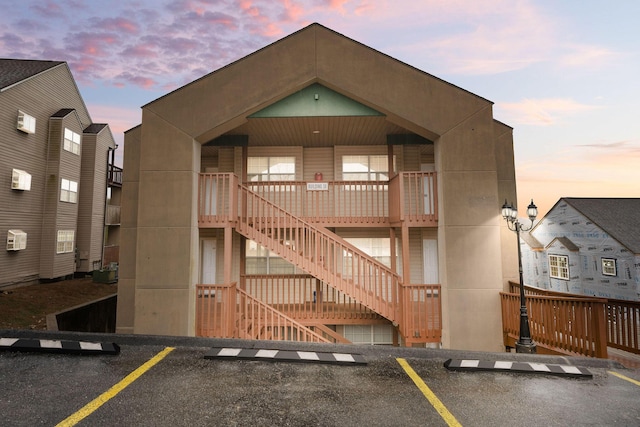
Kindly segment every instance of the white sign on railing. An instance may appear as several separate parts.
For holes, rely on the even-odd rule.
[[[328,183],[326,182],[308,182],[307,185],[307,190],[310,191],[328,191]]]

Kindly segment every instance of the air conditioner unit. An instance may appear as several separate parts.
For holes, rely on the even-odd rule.
[[[21,230],[8,230],[7,239],[7,251],[16,251],[26,249],[27,243],[27,233]]]
[[[35,133],[36,129],[36,119],[32,116],[29,115],[19,110],[18,112],[17,125],[17,129],[23,132],[31,134]]]
[[[31,175],[25,171],[17,169],[12,169],[12,175],[11,188],[17,190],[30,191],[31,183]]]

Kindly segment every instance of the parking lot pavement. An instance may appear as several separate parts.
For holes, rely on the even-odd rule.
[[[460,352],[441,350],[229,340],[17,331],[0,331],[0,338],[40,339],[116,343],[120,349],[120,354],[89,355],[31,352],[0,351],[0,371],[2,375],[0,402],[1,424],[10,426],[59,425],[216,426],[272,425],[277,426],[347,426],[450,425],[483,426],[508,425],[532,426],[601,425],[640,425],[640,371],[624,369],[618,364],[605,360],[491,353]],[[491,360],[574,366],[590,371],[592,378],[573,378],[553,375],[492,371],[452,371],[443,365],[448,360]],[[215,348],[266,350],[263,356],[277,351],[302,352],[307,360],[266,362],[259,359],[205,358]],[[366,364],[316,363],[310,353],[350,354],[362,357]]]

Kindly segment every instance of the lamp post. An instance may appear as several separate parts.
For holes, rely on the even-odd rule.
[[[527,208],[527,214],[531,223],[526,229],[517,218],[517,208],[515,208],[505,200],[502,210],[502,216],[507,222],[509,230],[513,231],[517,234],[518,254],[519,273],[520,295],[520,325],[519,338],[516,344],[516,353],[536,353],[536,346],[531,337],[524,290],[524,286],[520,239],[520,231],[530,231],[537,216],[537,208],[532,199],[530,204]]]

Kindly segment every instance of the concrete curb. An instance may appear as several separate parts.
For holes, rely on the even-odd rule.
[[[204,357],[206,359],[249,360],[279,362],[297,362],[318,363],[348,365],[366,365],[367,363],[363,356],[359,354],[328,352],[306,351],[296,351],[272,349],[221,348],[212,348]]]
[[[450,370],[461,371],[481,371],[504,372],[536,374],[542,374],[580,378],[586,378],[590,379],[594,376],[586,368],[570,365],[565,365],[529,362],[499,361],[493,361],[466,359],[449,359],[444,363],[444,367]]]
[[[9,337],[0,337],[0,351],[38,352],[45,353],[70,354],[87,355],[118,355],[120,352],[120,348],[117,344],[113,343],[78,341],[47,339],[32,339]]]

